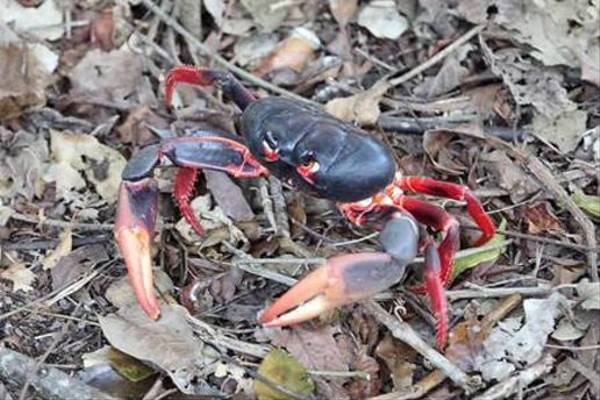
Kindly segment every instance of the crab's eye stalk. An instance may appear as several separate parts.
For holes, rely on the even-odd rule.
[[[297,166],[297,172],[306,180],[311,183],[314,183],[314,177],[313,179],[314,174],[318,172],[320,165],[315,156],[314,152],[308,152],[302,156],[300,160],[301,164]]]
[[[278,137],[274,135],[271,131],[266,131],[262,144],[263,146],[263,152],[264,156],[267,161],[275,161],[278,159],[279,147],[278,149],[279,141]]]

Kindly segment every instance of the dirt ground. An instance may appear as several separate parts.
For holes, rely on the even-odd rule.
[[[546,0],[363,1],[227,0],[0,0],[0,393],[0,399],[257,399],[261,400],[314,399],[600,399],[600,283],[598,271],[600,204],[600,1]],[[156,168],[154,174],[159,190],[157,227],[151,250],[162,317],[151,321],[138,306],[112,233],[122,170],[135,153],[148,145],[201,128],[239,132],[240,109],[220,86],[178,85],[169,105],[165,100],[166,73],[180,63],[232,72],[256,97],[281,96],[316,107],[371,134],[391,149],[396,165],[405,176],[424,176],[468,186],[499,228],[491,240],[479,247],[473,245],[480,232],[463,201],[413,194],[444,209],[461,223],[460,244],[448,290],[449,339],[440,353],[435,349],[436,319],[427,296],[412,290],[424,278],[422,253],[410,266],[401,281],[366,301],[344,305],[294,327],[266,328],[257,319],[261,311],[298,279],[333,256],[349,253],[381,251],[377,228],[350,223],[332,201],[311,196],[275,178],[236,179],[222,172],[202,170],[189,200],[206,233],[201,238],[183,218],[172,195],[176,168]],[[445,232],[428,231],[439,244]]]

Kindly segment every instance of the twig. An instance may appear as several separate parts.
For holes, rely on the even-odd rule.
[[[115,400],[115,398],[95,388],[91,387],[59,370],[48,366],[44,366],[43,370],[35,374],[31,379],[31,385],[35,388],[42,398],[47,398],[63,400],[79,399],[80,400]],[[0,347],[0,376],[2,381],[15,381],[20,385],[24,384],[31,371],[35,369],[36,361],[24,355],[12,350]]]
[[[270,175],[268,178],[271,196],[273,200],[275,216],[277,223],[277,234],[284,237],[290,238],[290,234],[289,219],[285,200],[282,189],[282,183],[276,178]]]
[[[378,304],[373,301],[367,301],[364,306],[376,317],[376,319],[388,328],[393,336],[410,346],[430,361],[434,366],[438,368],[457,385],[464,389],[466,393],[472,393],[480,387],[481,383],[479,377],[470,377],[445,357],[430,346],[416,333],[410,325],[394,317],[387,312]]]
[[[600,350],[600,345],[578,346],[569,346],[559,345],[547,344],[544,346],[553,349],[572,351],[587,351]]]
[[[45,218],[41,219],[27,215],[14,212],[16,213],[11,214],[10,218],[24,222],[32,223],[44,226],[48,226],[64,228],[70,228],[74,229],[83,230],[109,231],[113,229],[113,224],[91,223],[81,223],[71,222]]]
[[[485,25],[479,25],[472,28],[451,44],[447,46],[423,63],[397,78],[390,80],[389,82],[391,86],[397,86],[413,78],[442,60],[482,31],[485,27]]]
[[[553,176],[550,170],[535,156],[523,150],[519,149],[504,141],[494,138],[488,138],[488,143],[507,150],[512,156],[523,164],[542,184],[548,191],[552,193],[561,204],[570,212],[574,219],[579,225],[584,234],[588,246],[592,249],[596,249],[597,245],[594,225],[587,215],[580,209]],[[592,250],[587,250],[587,256],[589,267],[589,271],[592,281],[599,282],[600,278],[597,265],[598,253]]]
[[[188,43],[201,52],[212,58],[216,63],[242,78],[257,86],[261,87],[272,92],[306,103],[319,106],[319,104],[305,98],[294,93],[281,88],[253,75],[245,70],[234,65],[218,54],[215,53],[195,37],[186,29],[173,18],[168,15],[150,0],[142,0],[143,4],[167,25],[179,34],[185,38]]]
[[[554,359],[551,354],[546,354],[543,358],[529,367],[523,370],[501,382],[493,386],[482,394],[474,398],[474,400],[494,400],[506,398],[518,393],[521,390],[551,371],[553,367]]]
[[[0,248],[6,251],[10,251],[14,250],[19,251],[53,249],[58,245],[59,241],[57,240],[39,240],[31,242],[24,242],[22,238],[20,242],[15,243],[7,241],[0,241]],[[73,238],[73,247],[77,247],[90,244],[97,244],[113,240],[111,236],[107,235],[96,235],[94,236],[77,238]]]
[[[259,193],[262,201],[263,211],[265,215],[267,220],[275,232],[278,230],[277,223],[273,209],[273,201],[270,196],[266,179],[259,179]]]
[[[486,288],[482,287],[477,289],[451,290],[446,291],[447,298],[451,301],[462,299],[479,298],[493,298],[509,296],[515,294],[519,294],[525,296],[543,296],[548,294],[557,289],[556,288],[548,287],[525,287],[503,288]]]

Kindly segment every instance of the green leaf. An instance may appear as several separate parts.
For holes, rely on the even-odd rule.
[[[496,233],[486,244],[480,247],[470,249],[457,253],[453,269],[453,279],[466,270],[474,268],[484,262],[490,262],[496,260],[504,251],[507,243],[504,234]],[[506,226],[506,220],[503,218],[498,229],[504,230]]]
[[[589,214],[595,217],[600,217],[600,196],[596,196],[588,195],[584,193],[580,190],[576,190],[572,196],[572,200],[582,209]]]
[[[155,374],[154,370],[135,358],[128,355],[116,349],[111,347],[107,354],[107,357],[110,362],[112,367],[122,376],[132,382],[139,382]]]
[[[296,393],[304,395],[309,395],[314,391],[315,386],[306,369],[302,364],[282,349],[273,349],[262,361],[258,369],[258,373],[264,377]],[[293,398],[276,390],[264,383],[255,379],[254,385],[257,396],[259,400],[294,400]]]

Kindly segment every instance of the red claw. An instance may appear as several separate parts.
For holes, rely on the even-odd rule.
[[[260,322],[269,327],[284,326],[295,324],[314,318],[326,311],[348,303],[367,298],[395,284],[403,275],[388,253],[358,253],[338,256],[330,259],[322,266],[311,272],[272,304],[266,308],[259,318]]]

